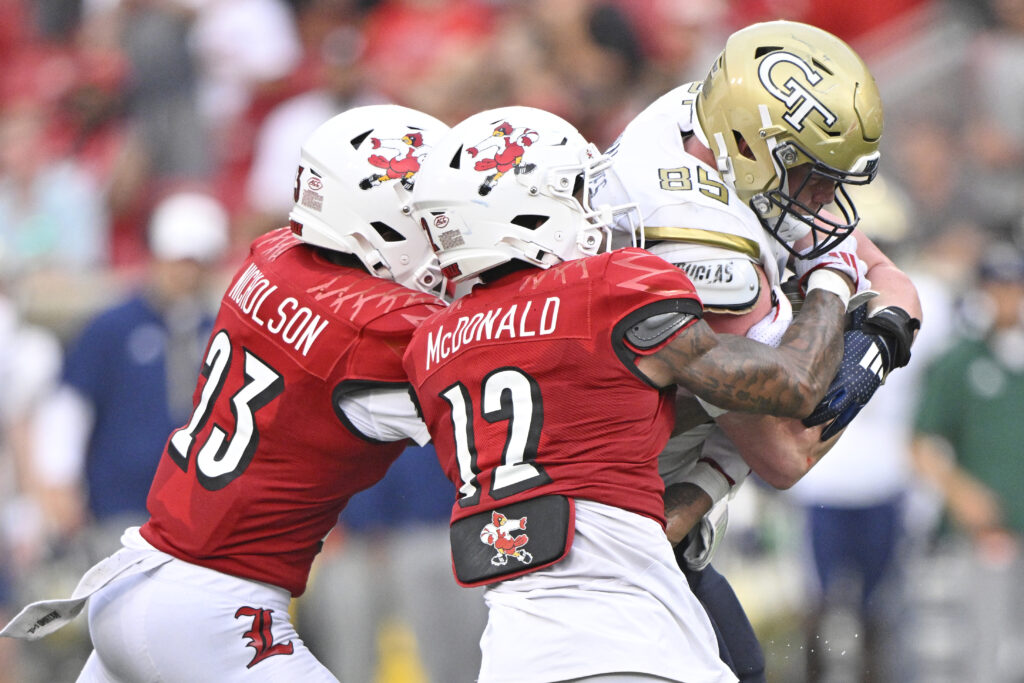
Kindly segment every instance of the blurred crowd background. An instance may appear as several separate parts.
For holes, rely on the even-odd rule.
[[[253,236],[287,223],[300,144],[319,123],[353,105],[390,101],[421,109],[451,124],[483,108],[514,104],[543,107],[567,118],[603,149],[645,105],[679,83],[701,79],[730,32],[753,21],[782,18],[806,21],[837,34],[859,51],[879,81],[886,113],[880,178],[856,194],[864,230],[916,279],[926,319],[909,368],[895,372],[830,455],[799,485],[783,493],[749,482],[732,505],[730,531],[715,564],[733,582],[765,646],[771,682],[1024,682],[1024,586],[1019,537],[1024,530],[1024,116],[1024,0],[55,0],[0,0],[0,620],[5,621],[29,600],[69,595],[82,570],[117,547],[120,530],[145,518],[145,494],[168,432],[187,421],[199,360],[218,297]],[[380,485],[356,497],[315,565],[310,590],[293,605],[299,632],[344,683],[460,683],[473,680],[484,613],[479,592],[457,589],[448,566],[447,517],[453,493],[428,448],[408,450]],[[75,624],[36,644],[0,640],[0,682],[72,681],[90,649],[83,617]]]

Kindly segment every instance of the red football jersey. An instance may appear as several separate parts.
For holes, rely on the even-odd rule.
[[[336,406],[338,396],[350,389],[409,384],[400,361],[415,327],[444,304],[433,297],[372,276],[362,270],[334,265],[283,228],[258,238],[224,295],[194,396],[194,411],[189,423],[170,435],[148,497],[149,519],[141,533],[154,546],[181,559],[222,572],[283,587],[296,596],[303,593],[313,558],[351,495],[378,482],[408,442],[375,442],[354,432]]]
[[[663,485],[656,463],[673,427],[674,389],[658,390],[635,370],[637,355],[653,353],[672,337],[652,348],[636,349],[625,340],[626,330],[648,316],[677,310],[699,317],[702,306],[686,274],[646,251],[629,248],[562,264],[550,269],[519,271],[472,292],[425,322],[415,333],[404,360],[442,465],[458,492],[452,522],[479,512],[542,495],[557,494],[600,502],[649,516],[664,523]]]

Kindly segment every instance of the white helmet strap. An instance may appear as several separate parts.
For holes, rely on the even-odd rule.
[[[715,154],[717,168],[723,179],[726,183],[735,187],[736,179],[734,167],[724,140],[724,136],[719,132],[714,133],[715,144],[717,151]]]
[[[767,147],[769,158],[775,170],[776,176],[782,181],[786,176],[786,170],[779,165],[776,160],[775,150],[778,145],[775,134],[765,136],[765,142]],[[773,126],[769,109],[766,105],[762,104],[758,107],[761,120],[762,129],[761,130],[762,134],[771,130]]]

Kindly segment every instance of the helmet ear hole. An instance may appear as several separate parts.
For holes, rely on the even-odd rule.
[[[733,130],[733,134],[736,142],[737,149],[741,155],[755,162],[756,158],[752,151],[750,146],[744,137],[739,131]]]
[[[541,227],[549,220],[549,216],[526,214],[518,215],[511,219],[511,223],[530,230],[535,230]]]
[[[376,221],[369,223],[385,242],[398,242],[405,241],[405,237],[399,232],[384,222]]]

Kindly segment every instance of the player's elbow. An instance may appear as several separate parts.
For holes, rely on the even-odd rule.
[[[767,484],[773,488],[779,490],[787,490],[797,483],[807,470],[799,471],[795,468],[783,468],[781,469],[773,469],[763,474],[759,474],[760,478]]]
[[[754,468],[755,473],[767,484],[773,488],[780,490],[785,490],[790,488],[794,485],[809,471],[811,464],[809,459],[796,448],[791,449],[777,449],[776,454],[758,467]]]
[[[776,438],[769,437],[761,440],[757,448],[757,455],[747,459],[755,473],[766,483],[776,489],[785,490],[790,488],[806,475],[831,447],[834,442],[822,442],[819,437],[819,430],[814,428],[808,429],[797,423],[784,423],[793,425],[778,433]]]

